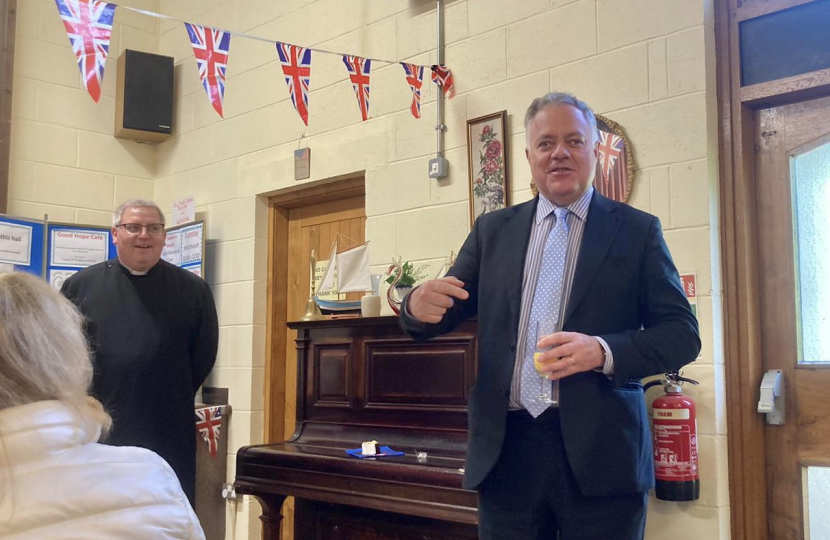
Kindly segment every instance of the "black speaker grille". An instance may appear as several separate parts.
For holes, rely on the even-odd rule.
[[[168,134],[172,133],[174,63],[173,58],[138,51],[126,50],[123,123],[124,128]]]

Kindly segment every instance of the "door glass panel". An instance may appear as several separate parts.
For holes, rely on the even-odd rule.
[[[799,349],[798,362],[804,363],[830,362],[830,142],[791,158],[791,173],[793,204],[797,320]]]
[[[805,540],[830,540],[830,491],[830,467],[806,467],[806,475],[807,479],[804,499],[806,520],[806,531]]]

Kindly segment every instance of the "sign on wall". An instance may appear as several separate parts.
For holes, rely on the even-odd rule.
[[[204,231],[204,219],[193,223],[172,227],[167,230],[166,243],[162,253],[162,258],[170,263],[183,268],[203,278],[203,267],[205,240]]]
[[[66,279],[83,269],[116,257],[117,253],[112,237],[111,228],[102,226],[56,223],[48,223],[46,227],[47,247],[46,277],[53,287],[60,289]]]
[[[4,215],[0,215],[0,271],[22,271],[43,277],[44,267],[44,225],[42,221],[19,218]]]
[[[682,287],[691,307],[693,313],[697,318],[697,305],[696,282],[696,274],[693,273],[689,274],[682,274],[680,275]]]

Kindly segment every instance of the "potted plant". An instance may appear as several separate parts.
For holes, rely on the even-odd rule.
[[[403,299],[404,296],[410,292],[416,282],[426,277],[426,265],[422,265],[415,267],[410,261],[403,261],[400,257],[397,260],[393,260],[393,264],[390,267],[387,279],[385,281],[391,285],[394,285],[395,290],[399,299]]]

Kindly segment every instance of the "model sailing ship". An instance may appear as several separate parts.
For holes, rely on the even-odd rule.
[[[381,274],[370,274],[369,261],[368,242],[344,250],[338,253],[338,243],[336,238],[332,247],[328,263],[314,298],[317,304],[323,312],[333,313],[354,312],[361,311],[361,300],[335,300],[320,298],[320,292],[335,291],[337,295],[350,292],[370,292],[374,295],[378,295]],[[391,284],[387,292],[387,298],[392,309],[397,314],[403,298],[395,295],[396,286],[402,275],[400,262],[391,264],[387,271],[387,275],[392,275],[397,277]],[[455,262],[455,255],[452,251],[435,276],[436,279],[443,276]]]
[[[330,291],[336,291],[338,297],[342,294],[352,292],[373,292],[377,295],[380,275],[371,275],[369,265],[368,242],[344,250],[338,253],[338,242],[336,237],[332,247],[328,263],[320,283],[315,300],[322,311],[336,313],[354,311],[361,311],[361,300],[332,300],[320,298],[320,293]]]

